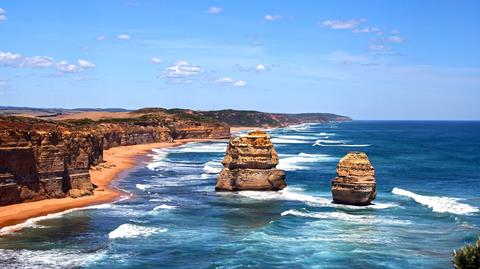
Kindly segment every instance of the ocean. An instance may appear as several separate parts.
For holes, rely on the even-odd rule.
[[[480,234],[480,122],[440,121],[354,121],[345,123],[303,124],[269,131],[280,158],[279,168],[286,170],[288,188],[278,192],[264,192],[244,191],[236,193],[218,193],[214,191],[216,177],[222,167],[220,162],[225,153],[227,140],[201,143],[190,143],[179,147],[154,150],[142,159],[142,164],[133,171],[114,183],[117,187],[132,194],[116,202],[74,210],[30,220],[21,231],[0,237],[0,268],[403,268],[452,268],[451,259],[452,251],[468,242],[473,242]],[[376,171],[378,195],[373,205],[365,207],[331,204],[330,182],[335,176],[336,163],[349,151],[363,151],[367,153]]]

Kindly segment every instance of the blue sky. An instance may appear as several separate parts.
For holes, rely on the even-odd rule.
[[[480,1],[181,1],[22,1],[0,0],[0,105],[47,107],[111,107],[136,108],[153,106],[201,109],[252,109],[271,112],[331,112],[350,116],[356,119],[480,119]]]

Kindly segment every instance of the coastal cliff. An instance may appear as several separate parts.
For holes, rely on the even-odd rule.
[[[350,152],[340,160],[337,166],[337,177],[332,182],[332,191],[333,201],[336,203],[354,205],[369,205],[376,197],[376,186],[374,169],[365,153],[361,152]]]
[[[275,168],[279,162],[278,156],[267,134],[261,131],[250,132],[246,135],[239,137],[232,138],[227,146],[226,155],[222,162],[224,167],[218,177],[215,189],[219,191],[254,190],[280,190],[286,187],[285,176],[285,171]]]
[[[74,198],[92,194],[94,187],[90,180],[89,168],[103,162],[103,150],[113,147],[162,142],[171,142],[175,139],[192,138],[226,138],[230,136],[230,130],[228,125],[219,123],[198,123],[188,120],[159,119],[158,117],[143,117],[124,120],[111,120],[99,122],[86,119],[70,121],[48,121],[32,118],[0,116],[0,205],[6,205],[52,198],[61,198],[69,196]]]
[[[103,141],[101,137],[88,133],[72,132],[54,125],[34,122],[24,122],[6,121],[0,118],[0,205],[5,205],[22,202],[40,200],[50,198],[63,198],[70,194],[79,196],[91,194],[94,187],[90,182],[89,167],[101,162],[103,157]]]

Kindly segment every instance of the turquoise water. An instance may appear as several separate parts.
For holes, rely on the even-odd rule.
[[[281,160],[279,167],[287,171],[288,188],[279,192],[259,192],[215,193],[214,186],[227,141],[188,144],[177,148],[154,150],[137,169],[117,182],[118,187],[132,193],[131,197],[117,202],[50,216],[37,221],[30,221],[24,230],[0,238],[0,268],[316,268],[449,268],[452,250],[475,239],[480,233],[480,122],[356,122],[329,124],[307,124],[270,131]],[[331,204],[330,182],[335,176],[335,167],[339,159],[351,150],[366,151],[376,170],[378,195],[374,205],[367,207],[342,206]]]

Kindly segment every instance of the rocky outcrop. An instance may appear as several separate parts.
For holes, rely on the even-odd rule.
[[[361,152],[350,152],[340,160],[337,166],[337,177],[332,182],[332,191],[333,201],[340,204],[359,205],[359,206],[368,205],[376,198],[376,186],[374,169],[365,153]]]
[[[93,186],[90,180],[89,167],[102,161],[103,157],[103,141],[100,137],[87,133],[73,133],[60,129],[41,130],[37,131],[29,130],[24,126],[17,129],[0,130],[0,205],[5,205],[28,201],[32,201],[50,198],[61,198],[67,196],[71,190],[76,190],[84,195],[92,193]]]
[[[267,134],[261,131],[251,132],[244,136],[232,138],[227,147],[226,155],[222,163],[224,167],[219,176],[217,182],[215,189],[218,191],[257,190],[280,190],[286,187],[285,172],[275,168],[278,164],[278,156]]]
[[[188,124],[175,124],[171,125],[171,135],[176,139],[213,139],[230,138],[230,128],[228,125],[224,124],[202,123],[204,124],[196,123],[192,123]]]

